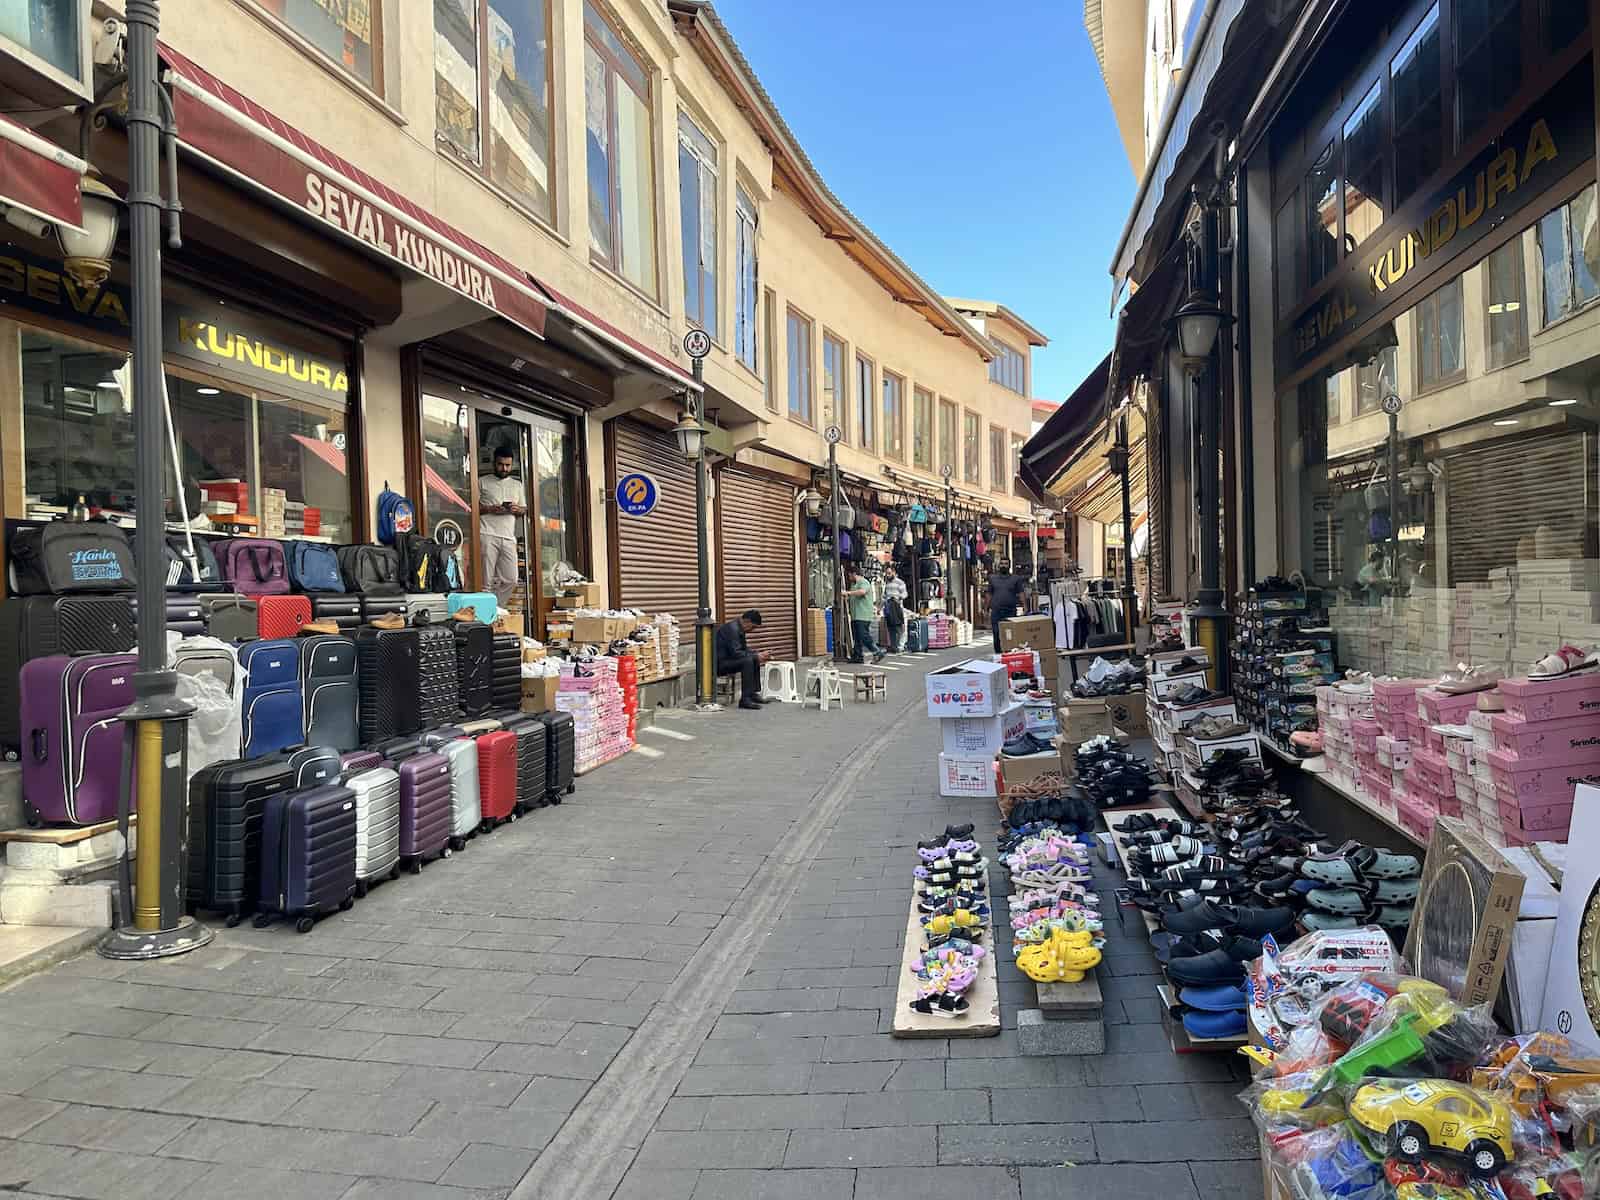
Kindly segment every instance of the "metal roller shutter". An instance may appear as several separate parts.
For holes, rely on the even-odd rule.
[[[679,620],[682,645],[692,649],[698,600],[695,482],[693,468],[682,456],[671,433],[620,418],[614,425],[614,479],[631,471],[642,471],[653,477],[661,493],[656,509],[647,516],[635,517],[613,511],[617,532],[620,601],[623,606],[651,613],[671,613]]]
[[[794,488],[789,484],[729,468],[719,473],[717,513],[722,601],[721,610],[723,620],[754,607],[763,614],[763,626],[748,639],[753,648],[768,651],[778,661],[798,661],[798,624],[795,609],[796,579],[795,552],[797,529]]]
[[[1582,557],[1594,551],[1585,549],[1587,528],[1596,504],[1586,485],[1585,465],[1592,450],[1591,438],[1571,433],[1517,440],[1447,455],[1444,461],[1450,584],[1486,580],[1492,568],[1514,566],[1519,558],[1533,558],[1532,552],[1518,553],[1519,542],[1539,534],[1547,544],[1546,557]]]

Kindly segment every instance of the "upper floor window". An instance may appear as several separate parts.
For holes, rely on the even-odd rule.
[[[757,368],[756,307],[759,284],[757,249],[758,218],[756,206],[741,186],[736,192],[736,305],[735,352],[740,361],[752,370]]]
[[[941,400],[939,407],[939,466],[942,472],[947,468],[953,473],[959,470],[957,442],[958,418],[957,407],[953,402]]]
[[[846,347],[840,340],[825,332],[823,338],[823,376],[822,387],[824,424],[838,425],[844,440],[848,441],[848,407],[849,385]]]
[[[1307,171],[1304,190],[1306,208],[1308,243],[1306,262],[1307,284],[1316,284],[1336,266],[1339,256],[1339,182],[1335,142],[1329,142]]]
[[[904,459],[904,431],[903,396],[904,380],[886,370],[883,374],[882,405],[882,451],[885,456],[896,459]]]
[[[1341,390],[1341,381],[1348,372],[1330,372],[1325,379],[1326,424],[1330,427],[1338,425],[1342,419]]]
[[[1489,117],[1504,108],[1518,90],[1522,79],[1522,0],[1456,0],[1454,19],[1458,145],[1463,145],[1487,123]]]
[[[1547,325],[1576,311],[1600,295],[1600,287],[1591,271],[1584,251],[1595,216],[1596,188],[1592,183],[1570,202],[1557,208],[1540,220],[1538,227],[1538,242],[1543,280],[1543,323]]]
[[[788,410],[790,415],[808,424],[813,422],[812,343],[812,322],[795,310],[790,308],[787,321],[788,377]]]
[[[1347,255],[1377,230],[1384,220],[1384,176],[1387,168],[1383,133],[1382,84],[1374,84],[1359,106],[1344,124],[1345,159],[1344,196],[1344,248]]]
[[[934,396],[921,387],[914,389],[913,418],[913,452],[912,465],[931,472],[933,464],[933,418]]]
[[[644,65],[590,2],[585,4],[585,99],[589,224],[591,251],[593,258],[652,296],[657,293],[651,79]]]
[[[330,0],[310,4],[303,0],[257,0],[263,9],[281,21],[354,78],[375,91],[382,93],[381,0]],[[36,7],[77,8],[76,4],[58,4],[52,6],[40,5]],[[6,22],[0,15],[0,26]]]
[[[765,289],[763,299],[763,325],[765,330],[763,379],[764,383],[764,396],[767,408],[775,413],[778,408],[775,374],[776,318],[776,298],[772,289]]]
[[[1487,257],[1483,273],[1488,327],[1488,368],[1493,370],[1525,357],[1528,352],[1528,331],[1522,237],[1519,235]]]
[[[999,354],[989,365],[989,379],[1019,394],[1026,395],[1026,360],[1023,354],[1005,343],[998,340],[994,342]]]
[[[875,394],[874,363],[863,356],[856,355],[856,425],[860,448],[870,452],[875,446],[874,398]]]
[[[679,152],[680,206],[686,319],[716,338],[718,334],[717,284],[717,261],[718,151],[716,146],[685,113],[679,113]]]
[[[1004,491],[1009,473],[1007,469],[1007,440],[1005,430],[997,426],[991,426],[989,431],[990,447],[990,489],[996,491]]]
[[[1464,322],[1462,277],[1458,275],[1416,306],[1415,315],[1418,391],[1452,382],[1464,372]]]
[[[1383,348],[1368,362],[1359,365],[1355,372],[1355,411],[1358,416],[1380,411],[1384,396],[1399,393],[1397,347],[1391,345]]]
[[[435,137],[452,154],[472,165],[523,206],[546,220],[553,220],[549,85],[549,16],[545,0],[434,0]],[[297,12],[319,11],[319,5],[289,1]],[[379,5],[370,6],[375,20]],[[362,0],[348,0],[352,9]]]
[[[1394,207],[1399,208],[1442,163],[1446,139],[1441,100],[1442,76],[1438,4],[1434,5],[1391,61],[1389,71],[1393,100],[1395,183]]]
[[[980,433],[981,423],[978,413],[968,410],[963,413],[963,477],[966,482],[976,484],[980,482],[981,462]]]

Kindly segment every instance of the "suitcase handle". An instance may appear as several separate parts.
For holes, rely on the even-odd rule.
[[[48,743],[47,731],[43,728],[36,728],[31,731],[30,738],[33,756],[37,762],[47,761]]]

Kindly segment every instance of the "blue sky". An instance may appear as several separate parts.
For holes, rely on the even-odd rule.
[[[716,6],[784,116],[836,195],[941,294],[1001,300],[1046,334],[1052,345],[1035,356],[1035,396],[1063,400],[1111,347],[1108,263],[1136,188],[1075,0],[1008,0],[991,7],[941,0],[717,0]]]

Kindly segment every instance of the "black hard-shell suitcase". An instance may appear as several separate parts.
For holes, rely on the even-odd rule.
[[[259,637],[259,624],[258,605],[256,599],[231,593],[199,595],[210,635],[225,641],[241,641]]]
[[[519,812],[547,804],[546,787],[548,728],[536,715],[513,712],[502,715],[503,728],[517,735],[518,781],[517,794]]]
[[[353,639],[340,635],[315,635],[300,638],[301,681],[304,709],[304,735],[307,746],[326,746],[342,751],[355,749],[360,743],[358,720],[358,680],[356,648]]]
[[[537,714],[538,718],[547,728],[546,793],[550,803],[560,804],[562,795],[575,792],[575,729],[571,714],[557,711]]]
[[[372,745],[385,739],[415,733],[422,728],[419,682],[417,630],[410,628],[392,630],[364,627],[358,633],[356,639],[359,679],[359,728],[361,745]]]
[[[320,594],[312,597],[312,612],[315,620],[334,623],[342,631],[351,634],[362,624],[362,614],[361,599],[359,595]]]
[[[356,800],[352,789],[336,783],[305,789],[282,792],[268,797],[263,811],[261,873],[256,927],[266,927],[276,913],[295,918],[297,931],[309,932],[319,916],[352,907],[356,890]]]
[[[104,653],[126,653],[136,648],[136,624],[128,594],[106,595],[28,596],[0,601],[0,745],[12,759],[20,748],[20,697],[19,676],[22,664],[33,659],[57,654]]]
[[[453,721],[459,709],[455,634],[448,624],[418,626],[420,698],[423,727],[429,728]]]
[[[296,770],[287,757],[276,755],[265,758],[219,762],[199,769],[191,781],[188,799],[188,853],[186,899],[191,908],[225,913],[228,927],[236,926],[244,909],[255,905],[259,890],[262,815],[267,797],[295,789]]]
[[[198,595],[169,590],[165,593],[164,604],[165,611],[164,620],[165,628],[189,636],[198,636],[207,633],[206,611]],[[136,595],[129,597],[135,619],[137,618],[138,604]]]
[[[408,735],[388,738],[374,744],[372,748],[384,761],[394,764],[423,751],[431,745],[426,736]]]
[[[458,701],[461,710],[467,718],[482,717],[493,705],[494,637],[491,627],[480,622],[457,622],[452,625],[456,641]]]
[[[491,707],[495,709],[518,709],[521,696],[521,638],[515,633],[493,633],[491,700]]]
[[[369,595],[363,594],[360,598],[360,610],[363,623],[369,623],[378,617],[390,615],[405,615],[404,598],[398,595]]]

